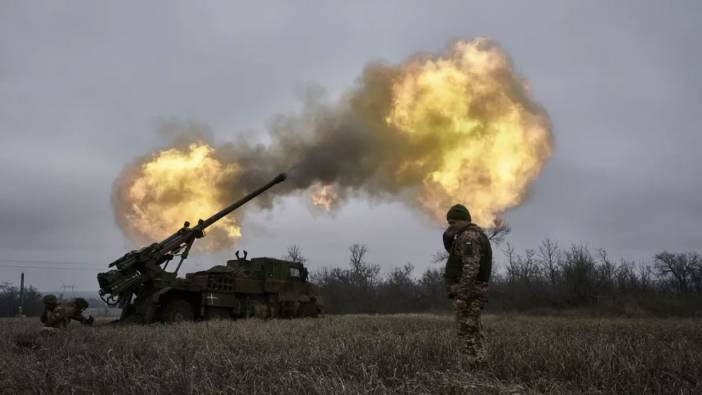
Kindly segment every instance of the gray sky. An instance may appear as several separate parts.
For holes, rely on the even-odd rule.
[[[530,80],[535,98],[547,109],[554,123],[555,153],[531,189],[529,200],[505,215],[514,229],[508,240],[519,249],[534,247],[547,236],[565,245],[575,242],[608,249],[611,255],[646,262],[658,250],[699,251],[702,244],[702,185],[700,181],[702,145],[701,2],[620,1],[546,2],[280,1],[257,5],[241,2],[177,2],[7,1],[0,2],[0,252],[0,282],[17,282],[22,269],[7,266],[24,266],[28,282],[44,290],[56,290],[63,284],[75,284],[81,289],[96,289],[95,274],[132,247],[115,225],[110,200],[112,182],[128,162],[167,143],[156,131],[165,120],[193,121],[209,125],[217,143],[243,136],[265,142],[267,126],[274,115],[299,110],[304,89],[312,83],[325,88],[333,98],[351,87],[367,62],[379,60],[396,63],[416,52],[440,52],[453,39],[484,36],[497,40],[511,56],[519,73]],[[312,268],[345,265],[349,244],[366,243],[370,261],[388,268],[411,261],[419,273],[428,267],[431,255],[441,247],[440,230],[419,213],[398,204],[352,200],[331,216],[316,213],[298,198],[289,197],[269,212],[248,211],[239,246],[255,256],[282,256],[290,244],[300,245]],[[193,269],[221,262],[225,254],[211,255],[193,255],[187,268]]]

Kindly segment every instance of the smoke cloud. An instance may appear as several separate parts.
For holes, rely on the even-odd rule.
[[[192,222],[208,216],[221,207],[264,184],[280,171],[288,171],[289,179],[255,200],[261,207],[272,207],[276,196],[298,193],[309,194],[312,202],[323,209],[332,210],[353,194],[402,201],[440,222],[450,204],[462,203],[468,206],[476,223],[490,227],[499,215],[522,201],[530,183],[539,173],[552,151],[551,125],[546,111],[532,99],[526,81],[515,73],[511,61],[495,42],[483,38],[453,43],[439,56],[422,54],[414,56],[399,65],[368,64],[352,89],[336,101],[329,100],[319,91],[309,91],[300,114],[276,116],[270,129],[271,143],[254,145],[243,140],[214,146],[205,128],[190,124],[182,128],[171,146],[140,158],[124,170],[114,184],[113,204],[118,225],[130,237],[139,241],[159,239],[176,230],[186,218]],[[210,248],[226,247],[240,234],[237,214],[211,229]]]

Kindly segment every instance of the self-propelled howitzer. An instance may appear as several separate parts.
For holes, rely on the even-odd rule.
[[[156,319],[159,298],[165,291],[177,286],[180,281],[185,281],[176,276],[183,262],[187,257],[195,240],[204,236],[204,232],[208,227],[273,186],[285,180],[286,176],[283,172],[265,185],[243,197],[238,201],[226,207],[205,220],[200,219],[196,225],[192,227],[186,221],[183,227],[164,240],[134,251],[129,252],[108,265],[112,270],[97,275],[100,288],[99,295],[108,305],[122,307],[122,319],[134,318],[138,321],[150,322]],[[181,257],[174,271],[167,271],[168,264],[176,257]]]

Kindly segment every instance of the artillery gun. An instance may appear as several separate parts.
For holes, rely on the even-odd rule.
[[[227,261],[226,265],[215,266],[207,270],[188,274],[183,278],[178,278],[178,272],[188,255],[195,240],[204,236],[205,229],[273,186],[285,180],[285,174],[280,174],[267,184],[204,220],[200,219],[193,228],[187,221],[183,227],[164,240],[128,253],[108,265],[112,270],[98,274],[99,294],[102,300],[110,306],[117,306],[123,310],[119,321],[150,323],[216,318],[243,318],[255,316],[260,318],[316,316],[322,311],[317,287],[307,281],[307,269],[300,263],[268,258],[254,258],[247,261],[247,253],[242,258],[237,250],[237,259]],[[173,271],[167,271],[169,264],[176,256],[181,258]]]

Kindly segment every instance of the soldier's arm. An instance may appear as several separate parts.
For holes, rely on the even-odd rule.
[[[83,322],[84,318],[85,319],[80,311],[76,310],[71,314],[70,319],[80,322]]]
[[[83,324],[84,324],[88,325],[93,323],[92,317],[88,318],[85,317],[80,309],[77,308],[71,311],[71,313],[70,318]]]
[[[456,241],[460,243],[460,245],[456,247],[459,248],[461,252],[462,262],[462,275],[460,281],[464,284],[472,283],[477,277],[480,269],[481,248],[480,235],[477,231],[469,230],[462,234],[460,238]]]
[[[79,314],[79,318],[77,318],[78,321],[85,325],[92,325],[94,321],[94,319],[91,315],[86,318],[86,317],[81,314]]]
[[[87,317],[84,316],[82,311],[78,311],[74,316],[74,319],[80,322],[81,324],[86,325],[91,325],[94,323],[94,319],[91,314]]]

